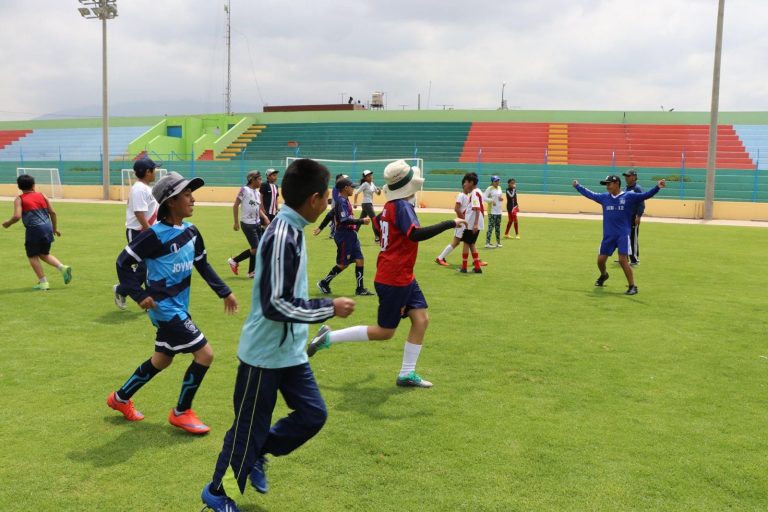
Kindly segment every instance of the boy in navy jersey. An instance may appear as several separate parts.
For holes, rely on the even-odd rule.
[[[193,215],[194,201],[192,192],[205,183],[199,178],[188,180],[174,172],[170,172],[153,186],[152,193],[159,205],[158,222],[140,233],[117,258],[117,271],[121,286],[146,312],[157,330],[154,354],[141,364],[122,387],[108,396],[107,405],[123,414],[127,421],[141,421],[145,416],[135,409],[131,397],[144,385],[173,362],[175,354],[192,353],[194,359],[185,373],[177,405],[170,410],[168,421],[172,425],[194,434],[205,434],[211,429],[201,422],[191,407],[195,395],[213,360],[213,352],[204,334],[197,328],[188,312],[192,270],[193,266],[217,295],[224,300],[225,313],[235,313],[238,307],[236,298],[208,263],[203,239],[195,226],[182,220]],[[141,278],[131,267],[143,261],[147,264],[146,289],[141,288]]]
[[[603,236],[597,260],[597,265],[600,271],[600,275],[594,285],[601,288],[609,276],[606,270],[606,261],[617,248],[619,255],[619,262],[626,276],[628,284],[626,295],[633,295],[638,293],[638,289],[634,282],[633,273],[628,258],[630,251],[630,227],[627,221],[627,213],[634,208],[635,204],[650,198],[657,194],[661,188],[665,188],[665,180],[660,180],[656,186],[647,192],[639,193],[621,191],[621,179],[615,175],[609,175],[599,183],[606,186],[607,192],[603,193],[595,193],[580,185],[577,180],[572,181],[575,189],[584,196],[602,205],[603,213]]]
[[[422,188],[424,180],[418,167],[411,167],[402,159],[389,164],[384,171],[386,203],[381,214],[375,219],[379,226],[381,251],[379,255],[374,283],[379,300],[377,325],[368,326],[362,325],[331,332],[329,327],[323,325],[307,348],[307,355],[311,357],[319,350],[329,348],[333,343],[392,339],[401,319],[408,317],[412,323],[404,348],[403,363],[396,381],[397,386],[429,388],[433,384],[414,373],[429,320],[426,310],[428,305],[413,272],[418,250],[418,243],[433,237],[447,230],[466,225],[466,220],[458,218],[426,227],[421,227],[416,216],[414,206],[408,201]]]
[[[366,225],[370,223],[370,218],[355,219],[352,206],[348,198],[354,193],[353,183],[347,178],[342,177],[335,184],[336,195],[333,210],[333,221],[335,226],[334,237],[337,247],[336,265],[329,271],[328,275],[317,283],[318,288],[325,294],[331,294],[330,282],[348,266],[354,261],[355,265],[356,287],[355,295],[366,296],[374,295],[363,285],[364,267],[364,258],[357,233],[360,225]]]

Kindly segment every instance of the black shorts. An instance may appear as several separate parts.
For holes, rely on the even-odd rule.
[[[465,227],[463,235],[461,240],[469,245],[475,244],[481,231],[473,232],[473,229],[466,228]]]
[[[157,327],[155,350],[172,357],[179,353],[192,353],[197,351],[208,343],[203,333],[199,330],[190,317],[182,321],[178,315],[167,321],[162,321],[158,320],[156,323]]]
[[[250,248],[254,249],[258,247],[259,240],[261,233],[260,224],[252,224],[240,222],[240,226],[242,231],[246,238],[249,244]]]

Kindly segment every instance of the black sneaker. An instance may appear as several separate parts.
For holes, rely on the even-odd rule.
[[[625,293],[625,295],[634,295],[638,293],[638,289],[636,285],[629,285],[627,290]]]
[[[325,294],[332,294],[331,289],[328,283],[327,283],[323,280],[319,281],[318,281],[317,285],[321,292]]]
[[[480,268],[473,268],[473,273],[480,274],[482,273],[482,269]]]
[[[459,270],[458,268],[458,272],[463,273],[467,273],[467,269],[465,268],[460,268]]]
[[[360,288],[355,291],[355,295],[358,296],[371,296],[376,295],[373,293],[365,288]]]
[[[604,273],[606,274],[603,274],[596,280],[595,285],[597,287],[602,287],[607,279],[609,278],[609,273]]]

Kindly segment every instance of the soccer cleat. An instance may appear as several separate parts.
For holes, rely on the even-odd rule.
[[[638,293],[638,289],[636,285],[629,285],[627,290],[625,293],[625,295],[634,295]]]
[[[483,267],[488,265],[488,263],[484,261],[481,260],[480,262],[480,266]]]
[[[415,371],[410,371],[407,375],[403,376],[399,376],[396,380],[396,385],[403,387],[414,387],[429,388],[434,385],[430,382],[425,380],[415,373]]]
[[[640,264],[639,260],[633,260],[635,261],[630,261],[630,266],[635,267]]]
[[[125,419],[129,421],[140,421],[144,419],[144,415],[134,408],[133,401],[123,402],[119,401],[116,396],[116,392],[112,392],[107,399],[107,405],[111,408],[122,413]]]
[[[178,415],[171,408],[168,419],[169,423],[174,426],[193,434],[204,434],[210,432],[210,427],[201,422],[193,410],[189,409]]]
[[[229,266],[231,270],[234,275],[239,275],[239,263],[235,261],[230,256],[227,261]]]
[[[609,273],[604,273],[606,274],[603,274],[596,280],[595,285],[597,287],[602,287],[607,279],[609,278]]]
[[[32,288],[35,290],[42,291],[46,291],[50,289],[50,283],[47,281],[43,282],[40,282]]]
[[[113,285],[113,292],[114,302],[118,309],[123,310],[127,309],[126,297],[118,293],[118,284]]]
[[[365,288],[360,288],[356,289],[355,294],[357,296],[371,296],[376,295],[373,293]]]
[[[266,476],[266,466],[268,461],[265,456],[260,456],[256,461],[252,470],[249,476],[250,478],[251,484],[260,494],[266,494],[269,489],[268,482]]]
[[[515,239],[520,239],[520,237],[521,236],[517,235],[516,234]]]
[[[331,344],[329,336],[331,329],[327,325],[323,325],[319,330],[307,347],[307,353],[308,357],[312,357],[318,350],[326,349],[330,348]]]
[[[331,289],[328,283],[327,283],[323,280],[319,281],[318,281],[317,285],[323,294],[332,294]]]
[[[465,268],[460,268],[459,270],[458,268],[458,272],[463,273],[467,273],[467,269]]]
[[[240,512],[240,510],[232,499],[225,495],[218,496],[211,493],[210,488],[211,484],[209,483],[202,489],[201,498],[207,509],[211,509],[215,512]]]
[[[513,238],[511,237],[507,234],[505,234],[504,237],[506,239],[508,239]]]
[[[71,266],[63,265],[60,271],[62,274],[64,282],[65,285],[70,283],[72,279],[72,271]]]
[[[480,274],[482,273],[482,269],[478,267],[477,268],[473,268],[473,273]]]
[[[450,266],[450,265],[446,260],[439,257],[435,259],[435,261],[438,265],[445,266]]]

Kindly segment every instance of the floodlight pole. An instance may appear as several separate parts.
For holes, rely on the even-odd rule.
[[[709,141],[705,189],[705,194],[703,218],[710,221],[713,217],[713,208],[715,184],[715,176],[719,103],[720,70],[721,66],[722,38],[724,10],[724,0],[719,0],[716,36],[715,56],[713,76],[710,125],[709,132]]]
[[[104,13],[101,19],[102,25],[102,129],[103,141],[102,162],[103,200],[110,200],[110,176],[109,153],[109,123],[108,100],[108,79],[107,56],[107,29],[106,0],[101,0],[101,7],[105,10],[101,11]]]
[[[500,110],[504,110],[506,106],[504,96],[504,91],[506,84],[506,82],[504,81],[502,82],[501,97],[501,101]]]

